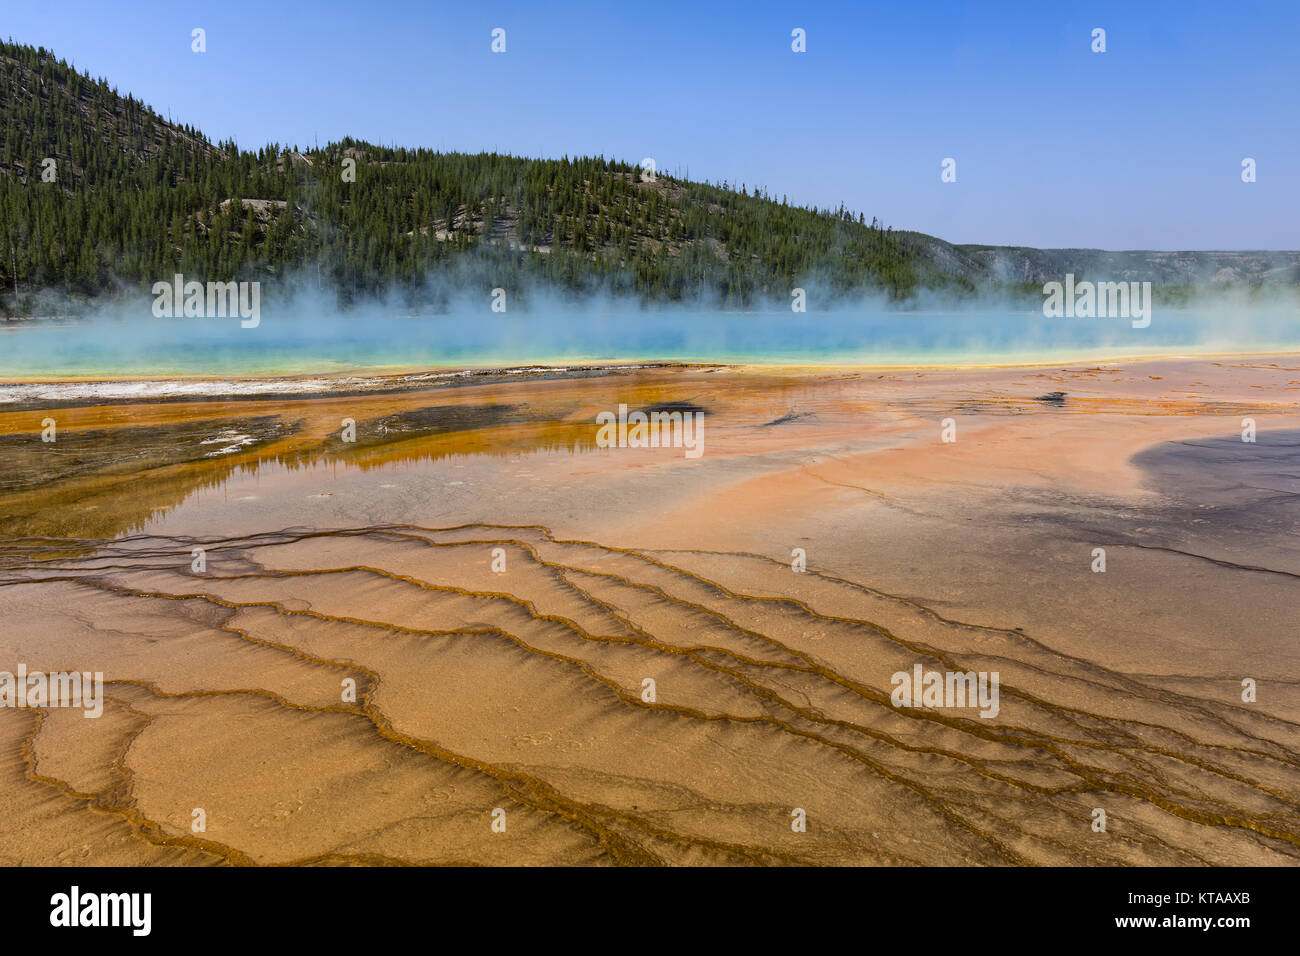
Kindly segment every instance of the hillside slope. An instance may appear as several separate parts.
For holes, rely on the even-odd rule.
[[[597,157],[533,160],[495,154],[466,155],[377,147],[350,139],[306,152],[273,144],[250,153],[231,143],[213,145],[194,129],[168,123],[139,102],[77,72],[45,50],[0,43],[0,289],[16,299],[48,287],[89,297],[122,287],[145,287],[178,271],[199,279],[263,278],[301,272],[349,297],[398,285],[418,294],[429,276],[454,273],[459,281],[496,286],[536,279],[577,290],[605,289],[667,299],[704,295],[739,304],[764,294],[787,298],[795,281],[815,281],[838,293],[873,287],[903,297],[921,284],[962,285],[960,278],[942,275],[865,215],[804,209],[753,191],[659,176],[650,179],[627,163]],[[56,181],[41,180],[52,158]]]
[[[535,281],[577,292],[608,291],[659,300],[701,297],[736,306],[764,297],[787,302],[793,286],[812,285],[828,296],[877,291],[902,300],[925,288],[957,296],[1045,281],[1071,271],[1080,276],[1150,279],[1165,284],[1300,282],[1300,253],[1126,253],[956,245],[920,233],[895,231],[858,211],[807,209],[742,186],[693,182],[664,175],[649,178],[628,163],[599,157],[536,160],[489,153],[475,155],[379,147],[350,139],[309,151],[272,144],[253,152],[209,141],[196,129],[164,120],[142,103],[37,48],[0,42],[0,312],[27,313],[41,291],[83,298],[143,291],[178,272],[199,280],[304,278],[347,298],[398,289],[416,303],[445,296],[449,287],[526,287]]]

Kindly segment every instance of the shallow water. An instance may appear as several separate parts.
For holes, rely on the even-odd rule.
[[[678,309],[643,311],[635,307],[613,311],[543,309],[502,314],[464,308],[445,315],[412,317],[374,308],[316,318],[311,310],[264,308],[258,327],[245,330],[232,318],[103,317],[71,323],[12,323],[0,333],[0,376],[15,378],[174,375],[258,375],[337,372],[355,370],[556,363],[616,359],[789,364],[934,365],[1033,364],[1172,354],[1223,354],[1273,351],[1300,348],[1300,319],[1294,306],[1238,307],[1177,311],[1156,306],[1148,328],[1137,329],[1125,318],[1045,318],[1041,313],[979,308],[957,312],[846,309],[829,313],[727,312]]]
[[[19,862],[164,863],[422,863],[1294,865],[1299,845],[1296,695],[1295,357],[1285,362],[1134,363],[1133,367],[956,371],[670,369],[382,395],[59,407],[59,442],[37,440],[43,410],[0,411],[0,569],[0,654],[35,669],[103,671],[109,691],[102,720],[0,711],[0,741],[31,758],[0,785],[0,857]],[[692,461],[675,449],[591,449],[595,408],[679,400],[708,408],[708,455]],[[1000,712],[892,706],[892,676],[917,666],[999,674]],[[1244,414],[1259,418],[1258,442],[1232,437]],[[341,416],[356,418],[358,441],[345,447],[336,434]],[[1110,840],[1089,826],[1097,805],[1115,822]],[[944,415],[961,418],[960,442],[939,440]],[[488,829],[493,807],[508,814],[511,838]],[[803,808],[814,825],[794,834],[789,808]],[[210,813],[203,836],[192,833],[192,807]],[[1244,676],[1260,682],[1258,703],[1241,698]],[[1089,569],[1098,546],[1110,553],[1107,574]],[[807,570],[791,573],[794,547],[806,550]],[[225,453],[233,434],[262,437]]]

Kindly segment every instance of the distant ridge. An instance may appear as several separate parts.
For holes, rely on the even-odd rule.
[[[381,147],[350,139],[307,151],[276,144],[245,152],[233,142],[213,144],[195,128],[163,119],[144,104],[38,48],[7,42],[0,49],[0,314],[64,311],[40,302],[51,294],[83,302],[105,295],[138,294],[179,272],[198,280],[254,278],[270,283],[291,276],[334,291],[343,299],[396,291],[417,302],[448,294],[448,289],[544,284],[581,294],[601,291],[659,301],[698,299],[739,307],[761,299],[788,302],[795,285],[812,285],[823,298],[877,293],[903,301],[924,290],[957,298],[995,291],[1029,294],[1032,286],[1073,271],[1079,278],[1142,279],[1164,286],[1300,284],[1300,252],[1116,252],[957,245],[920,233],[895,230],[858,211],[807,209],[742,185],[693,182],[601,157],[542,159]]]

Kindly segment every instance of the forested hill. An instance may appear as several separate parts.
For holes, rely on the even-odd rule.
[[[764,293],[788,298],[795,280],[815,280],[842,291],[874,287],[902,296],[919,285],[943,281],[917,254],[863,214],[808,210],[751,190],[683,181],[661,173],[649,182],[634,165],[597,157],[550,160],[384,148],[347,139],[317,150],[271,146],[248,152],[231,143],[212,144],[195,129],[167,122],[138,101],[76,71],[48,51],[4,43],[0,47],[0,287],[11,297],[47,287],[86,296],[156,281],[178,272],[200,279],[258,278],[302,272],[351,296],[404,284],[417,289],[428,275],[475,251],[473,274],[494,286],[522,275],[581,290],[603,288],[668,299],[707,293],[740,304]],[[42,180],[52,158],[55,182]]]
[[[963,295],[989,286],[1032,281],[1034,269],[1020,261],[1029,250],[1007,250],[1013,258],[883,226],[863,211],[807,209],[743,185],[690,182],[660,173],[651,179],[627,162],[595,157],[540,160],[387,148],[350,140],[307,150],[273,144],[254,151],[208,141],[198,130],[163,119],[141,102],[79,72],[47,50],[0,42],[0,314],[28,313],[43,289],[82,298],[143,291],[178,272],[197,280],[302,276],[347,298],[406,289],[414,303],[427,296],[429,277],[491,287],[541,281],[579,292],[606,291],[666,300],[703,296],[737,306],[767,296],[788,301],[793,286],[803,283],[841,295],[873,290],[904,299],[922,287]]]

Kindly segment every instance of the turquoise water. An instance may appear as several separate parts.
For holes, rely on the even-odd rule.
[[[844,310],[831,313],[727,312],[681,309],[646,312],[638,307],[600,312],[549,310],[503,314],[465,310],[437,316],[409,317],[372,309],[323,318],[298,310],[283,315],[264,307],[258,328],[242,329],[237,318],[99,318],[69,323],[11,323],[0,332],[0,378],[51,378],[76,376],[265,375],[376,369],[542,364],[607,360],[659,360],[791,364],[942,365],[1070,362],[1149,355],[1246,353],[1300,349],[1300,315],[1295,307],[1165,310],[1156,305],[1149,328],[1136,329],[1124,318],[1046,318],[1038,312],[981,309],[942,311]]]

